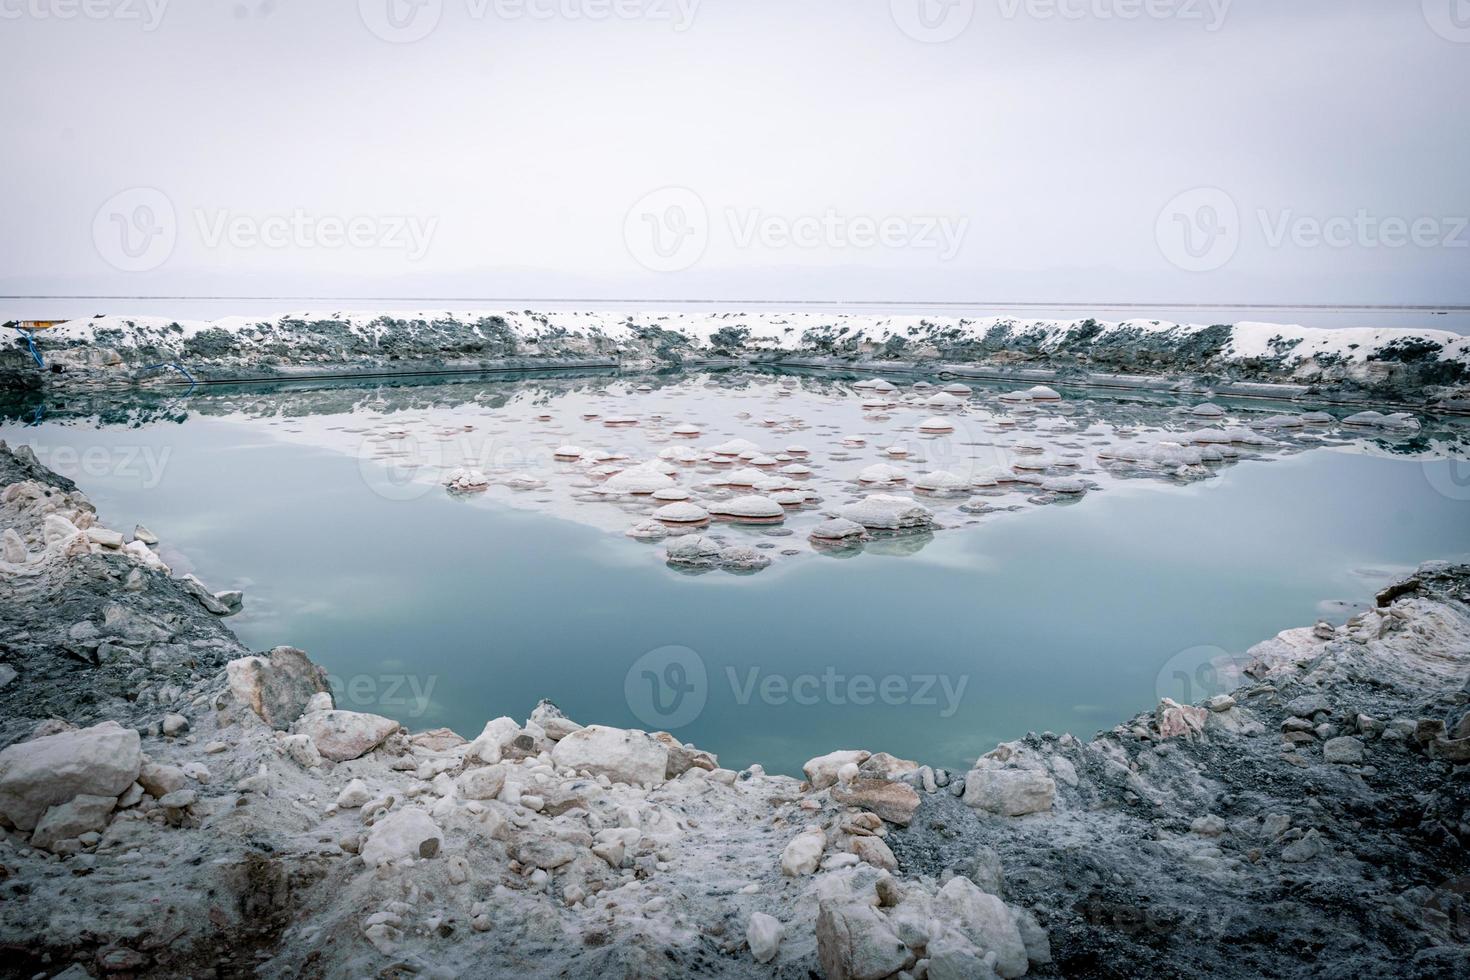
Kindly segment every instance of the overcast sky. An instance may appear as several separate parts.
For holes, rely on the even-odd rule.
[[[0,292],[134,294],[556,296],[1219,302],[1470,303],[1470,5],[1463,0],[788,0],[8,0],[0,1],[5,236],[0,239]]]

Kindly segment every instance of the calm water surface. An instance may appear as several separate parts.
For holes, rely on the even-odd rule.
[[[402,502],[372,491],[356,457],[283,440],[258,422],[195,416],[182,407],[174,419],[131,426],[62,419],[0,425],[0,438],[33,444],[45,459],[80,479],[108,525],[127,530],[140,521],[158,533],[175,572],[196,571],[213,589],[244,587],[247,611],[230,621],[244,642],[259,650],[284,642],[304,648],[333,674],[340,706],[389,713],[415,728],[449,726],[470,737],[492,716],[525,717],[540,697],[552,697],[573,719],[647,728],[664,727],[720,755],[723,764],[792,772],[814,753],[863,746],[940,765],[961,766],[999,741],[1044,729],[1089,735],[1152,705],[1161,694],[1192,700],[1210,693],[1201,663],[1320,617],[1340,622],[1394,574],[1427,559],[1470,556],[1470,506],[1460,461],[1388,459],[1334,448],[1236,465],[1214,481],[1184,487],[1138,482],[1008,520],[868,550],[856,560],[808,556],[751,576],[678,574],[651,558],[650,547],[584,524],[506,505],[469,506],[437,492]]]

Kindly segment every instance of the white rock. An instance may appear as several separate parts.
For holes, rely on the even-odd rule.
[[[871,757],[872,753],[865,750],[837,750],[807,761],[803,766],[803,772],[815,792],[835,785],[838,781],[841,769],[847,765],[859,766]]]
[[[862,525],[866,528],[881,530],[895,530],[924,528],[933,525],[933,513],[911,498],[881,494],[875,494],[840,509],[839,516]]]
[[[372,795],[363,780],[355,778],[348,782],[338,795],[336,799],[336,804],[339,809],[351,809],[360,808],[371,799]]]
[[[30,559],[24,541],[14,529],[6,527],[0,537],[0,558],[11,564],[24,564]]]
[[[481,733],[469,746],[466,752],[466,757],[474,757],[489,764],[494,764],[501,761],[505,750],[520,731],[520,725],[512,718],[501,716],[486,723]]]
[[[401,727],[397,721],[373,714],[335,709],[324,711],[314,711],[304,715],[296,722],[296,733],[309,735],[320,755],[335,762],[347,761],[358,758],[375,748]]]
[[[1002,900],[981,890],[967,877],[955,876],[941,888],[935,898],[934,909],[937,916],[953,925],[979,948],[996,954],[995,972],[1005,978],[1016,978],[1026,973],[1029,965],[1025,945],[1013,915]]]
[[[0,752],[0,812],[21,830],[31,830],[49,807],[67,802],[81,794],[118,798],[137,778],[142,764],[139,732],[109,721],[84,729],[63,732],[11,745]]]
[[[31,839],[31,845],[50,850],[57,841],[77,838],[87,832],[100,832],[106,828],[109,816],[118,803],[116,797],[81,794],[66,803],[50,807],[38,822]]]
[[[374,823],[360,850],[360,855],[367,867],[374,868],[387,862],[408,858],[431,858],[438,854],[443,842],[442,831],[426,811],[415,808],[408,808],[392,812]]]
[[[747,928],[747,939],[753,958],[759,963],[768,963],[776,957],[782,937],[782,926],[779,920],[765,913],[755,912],[750,917]]]
[[[585,770],[594,775],[604,775],[614,782],[637,784],[657,784],[663,781],[668,759],[668,750],[666,744],[639,730],[592,725],[567,735],[556,743],[551,754],[555,764],[579,771]]]
[[[768,497],[760,495],[746,495],[712,504],[711,511],[715,515],[740,521],[782,521],[785,517],[785,510],[780,504]]]
[[[458,777],[457,784],[459,795],[466,800],[483,800],[494,799],[499,795],[506,781],[506,771],[503,765],[491,765],[467,770]]]
[[[916,489],[934,493],[951,493],[969,490],[970,481],[963,477],[947,471],[934,471],[920,475],[913,481],[913,485]]]
[[[835,518],[816,525],[810,533],[810,537],[820,540],[834,541],[854,539],[859,539],[866,536],[866,532],[863,526],[853,521],[842,518]]]
[[[816,871],[826,844],[825,832],[819,827],[814,826],[808,828],[791,840],[782,851],[780,865],[783,873],[789,876],[796,877],[812,874]]]
[[[1049,810],[1055,800],[1056,782],[1043,772],[1024,769],[995,769],[977,768],[967,773],[962,800],[966,805],[1002,815],[1012,817]]]

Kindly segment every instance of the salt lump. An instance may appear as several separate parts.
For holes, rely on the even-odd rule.
[[[869,529],[884,530],[901,530],[927,528],[933,526],[933,513],[911,498],[881,494],[876,494],[842,508],[838,516]]]
[[[732,571],[753,571],[761,569],[770,563],[769,558],[752,548],[741,546],[723,547],[711,538],[695,535],[681,537],[666,548],[666,562],[673,566],[693,569],[722,568]]]
[[[857,475],[858,481],[867,484],[889,484],[903,481],[907,478],[904,471],[892,465],[879,463],[865,468]]]
[[[1190,411],[1192,415],[1203,418],[1218,418],[1223,417],[1224,413],[1223,409],[1218,405],[1211,403],[1204,403],[1194,406]]]
[[[810,533],[811,538],[824,541],[843,541],[853,539],[859,539],[866,536],[866,532],[862,524],[842,518],[834,518],[817,525]]]
[[[1055,390],[1047,386],[1041,385],[1035,385],[1026,392],[1034,401],[1061,401],[1061,395]]]
[[[938,494],[968,491],[970,483],[967,479],[947,471],[936,471],[920,475],[913,483],[915,489]]]
[[[676,502],[658,508],[653,514],[654,519],[668,523],[679,524],[699,524],[707,522],[710,518],[710,514],[703,508],[689,502]]]
[[[716,503],[712,507],[712,514],[744,522],[779,522],[785,519],[785,510],[779,503],[767,497],[758,495],[747,495]]]
[[[942,418],[934,417],[920,423],[919,427],[919,431],[925,433],[946,433],[951,432],[955,429],[950,422]]]
[[[647,495],[674,485],[673,479],[650,466],[646,465],[628,469],[608,478],[599,489],[599,492],[610,495]]]
[[[466,493],[483,491],[487,489],[490,482],[487,476],[481,471],[477,469],[461,469],[454,469],[447,477],[445,483],[447,488],[452,492]]]

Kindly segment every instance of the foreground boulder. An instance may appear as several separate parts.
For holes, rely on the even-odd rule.
[[[421,809],[405,809],[390,813],[375,823],[360,850],[361,858],[368,867],[374,868],[386,863],[406,859],[432,858],[439,853],[443,842],[443,833],[429,814]]]
[[[274,648],[267,656],[250,656],[231,661],[226,666],[229,687],[236,700],[250,708],[267,724],[279,731],[287,730],[305,711],[314,695],[329,691],[323,671],[309,660],[304,652],[295,648],[283,646]]]
[[[309,713],[301,718],[296,725],[297,732],[309,736],[322,757],[335,762],[342,762],[358,758],[375,748],[401,727],[397,721],[378,715],[335,709]]]
[[[591,725],[568,734],[555,744],[551,755],[557,765],[606,777],[614,782],[634,784],[656,784],[663,781],[668,763],[668,746],[640,730],[615,728],[598,725]]]
[[[142,764],[139,733],[109,721],[85,729],[63,732],[12,745],[0,753],[0,812],[18,829],[31,831],[50,807],[67,803],[81,794],[115,798],[127,790],[137,778]]]
[[[967,773],[962,799],[966,805],[1009,817],[1013,817],[1050,810],[1055,799],[1056,789],[1055,781],[1044,773],[1027,769],[994,769],[978,768]]]

